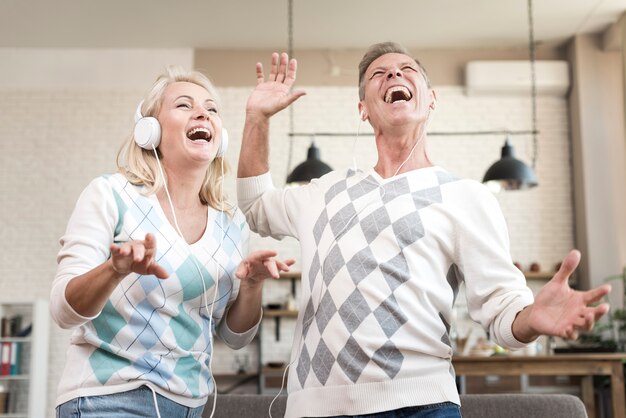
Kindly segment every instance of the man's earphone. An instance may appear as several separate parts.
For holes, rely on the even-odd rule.
[[[161,130],[160,125],[157,119],[153,117],[144,117],[141,112],[143,101],[138,104],[134,118],[135,122],[134,135],[134,139],[139,147],[150,150],[159,146],[161,138]],[[219,148],[215,157],[223,157],[226,151],[228,144],[228,134],[226,129],[222,127],[221,139]]]
[[[365,119],[365,111],[363,110],[361,110],[360,114],[360,118],[363,122]]]

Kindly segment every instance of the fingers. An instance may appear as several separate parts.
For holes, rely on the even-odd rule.
[[[290,60],[288,54],[284,52],[280,54],[273,52],[271,59],[271,68],[268,81],[275,81],[279,83],[283,83],[290,87],[292,86],[295,81],[297,70],[297,62],[294,58]],[[257,85],[265,81],[263,73],[263,65],[258,61],[256,65]]]
[[[249,254],[246,258],[246,260],[256,260],[260,261],[262,260],[271,258],[276,256],[278,252],[271,250],[258,250]]]
[[[140,274],[152,274],[161,279],[169,277],[169,273],[155,261],[155,256],[157,248],[155,234],[147,233],[144,240],[137,240],[123,243],[122,245],[111,244],[110,249],[112,258],[118,261],[113,260],[115,270],[119,272],[122,271],[126,274],[133,272]]]
[[[581,331],[590,331],[594,328],[595,324],[601,317],[607,313],[609,309],[609,305],[605,303],[596,307],[586,308],[565,328],[560,336],[567,339],[574,340],[578,338],[578,333]]]
[[[288,259],[283,262],[279,260],[276,260],[276,264],[278,268],[282,271],[286,272],[289,271],[289,267],[294,264],[295,264],[295,260],[293,259]]]
[[[558,272],[562,272],[568,276],[572,274],[580,262],[581,256],[580,251],[573,249],[567,255],[564,259]]]
[[[271,63],[271,68],[269,76],[269,81],[275,81],[277,76],[279,65],[279,55],[278,53],[274,53],[272,54]]]
[[[568,254],[564,259],[558,272],[554,275],[553,279],[562,283],[567,283],[571,275],[579,264],[581,256],[580,252],[577,250],[571,250]]]
[[[599,301],[611,291],[611,286],[607,284],[600,286],[595,288],[584,292],[583,295],[583,300],[585,304],[595,303]]]
[[[306,92],[302,90],[298,90],[293,92],[291,92],[287,97],[286,95],[286,100],[285,107],[289,105],[298,99],[306,94]]]
[[[286,75],[284,80],[286,84],[290,86],[295,82],[297,70],[297,60],[293,58],[289,61],[288,65]]]
[[[249,273],[249,269],[248,264],[246,261],[242,261],[239,265],[237,269],[235,274],[238,279],[242,280],[247,277]]]
[[[156,263],[152,263],[149,267],[147,271],[149,275],[150,274],[155,275],[157,278],[162,279],[166,279],[169,277],[169,273],[163,267]]]
[[[147,233],[144,240],[144,245],[146,248],[147,249],[156,249],[156,239],[153,233]]]
[[[264,263],[263,263],[266,268],[268,273],[271,277],[276,279],[279,278],[279,274],[276,260],[271,259],[264,261]]]
[[[602,304],[594,308],[594,320],[597,321],[603,316],[607,313],[609,312],[610,308],[609,304],[605,303]]]
[[[143,242],[141,241],[134,241],[130,243],[131,245],[131,249],[133,261],[138,263],[143,261],[143,260],[147,258],[146,255],[146,248]]]
[[[257,84],[260,84],[264,82],[263,66],[262,63],[258,62],[257,61],[256,66]]]
[[[289,61],[288,56],[285,52],[280,55],[280,62],[277,76],[276,77],[276,81],[282,83],[285,81],[287,72],[288,62]]]

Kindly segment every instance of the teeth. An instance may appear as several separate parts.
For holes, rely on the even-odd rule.
[[[187,133],[187,137],[193,140],[200,140],[198,139],[208,140],[211,138],[211,134],[209,130],[206,128],[202,127],[198,127],[191,130]]]
[[[203,132],[208,134],[209,132],[209,130],[205,128],[199,127],[201,128],[195,128],[188,132],[188,136],[190,136],[198,132]]]
[[[385,94],[384,101],[387,103],[391,103],[399,101],[405,101],[410,99],[411,95],[409,91],[406,87],[402,86],[397,86],[389,88]],[[395,96],[397,100],[393,100],[395,92],[400,92],[401,95],[405,97],[399,98],[397,93]]]

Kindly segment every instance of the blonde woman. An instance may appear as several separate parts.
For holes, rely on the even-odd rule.
[[[224,199],[223,187],[225,138],[217,93],[211,82],[203,74],[172,67],[158,78],[138,109],[136,128],[118,155],[119,173],[94,179],[81,194],[61,241],[62,247],[58,255],[58,269],[51,293],[51,314],[60,327],[74,329],[58,391],[57,417],[131,416],[200,417],[207,397],[216,389],[211,374],[212,340],[214,332],[230,347],[239,348],[249,343],[256,333],[262,313],[261,294],[263,280],[288,270],[294,260],[278,261],[273,251],[258,251],[245,257],[245,248],[249,232],[244,216]]]

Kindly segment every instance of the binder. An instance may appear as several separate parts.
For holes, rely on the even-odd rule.
[[[0,349],[0,375],[5,376],[10,375],[11,347],[12,343],[8,342],[2,342]]]
[[[21,354],[21,343],[17,342],[12,342],[10,350],[10,375],[16,375],[20,374]]]

